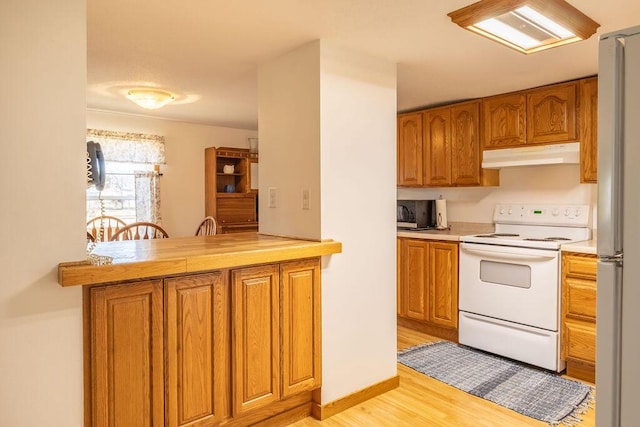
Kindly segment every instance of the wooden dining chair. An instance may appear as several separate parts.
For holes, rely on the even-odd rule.
[[[207,216],[199,225],[196,231],[195,236],[209,236],[217,234],[217,221],[211,216]]]
[[[87,231],[87,243],[95,242],[95,239],[93,235]]]
[[[87,222],[87,232],[93,236],[94,241],[104,241],[102,242],[110,241],[115,233],[127,225],[123,220],[113,216],[99,216],[92,219]]]
[[[111,237],[110,241],[131,240],[161,239],[169,237],[166,231],[159,225],[149,222],[135,222],[125,226],[120,229]]]

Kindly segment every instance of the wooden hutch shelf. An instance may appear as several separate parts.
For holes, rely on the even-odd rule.
[[[217,148],[211,147],[205,149],[205,215],[214,217],[218,221],[219,233],[228,233],[252,231],[258,231],[258,216],[257,205],[258,189],[250,184],[257,181],[257,177],[251,174],[251,165],[258,162],[257,153],[250,153],[248,149],[223,147]]]

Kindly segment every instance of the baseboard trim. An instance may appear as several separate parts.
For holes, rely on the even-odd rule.
[[[323,405],[319,404],[319,390],[313,394],[314,400],[311,409],[311,413],[314,419],[323,420],[372,398],[398,387],[401,379],[397,375],[355,392],[342,398],[336,400]]]

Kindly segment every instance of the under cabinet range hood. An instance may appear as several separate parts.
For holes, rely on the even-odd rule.
[[[483,157],[482,168],[489,169],[495,169],[507,167],[560,164],[579,164],[580,160],[580,142],[574,142],[572,143],[547,145],[533,146],[515,148],[488,150],[483,151]]]

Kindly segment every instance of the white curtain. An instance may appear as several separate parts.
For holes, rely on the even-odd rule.
[[[136,221],[140,222],[142,221],[155,223],[161,225],[160,206],[160,185],[159,174],[154,171],[141,171],[135,173],[135,193],[136,215]]]
[[[87,129],[87,141],[91,140],[100,143],[106,161],[155,164],[165,164],[165,145],[163,136],[137,133],[129,133],[92,129]]]

